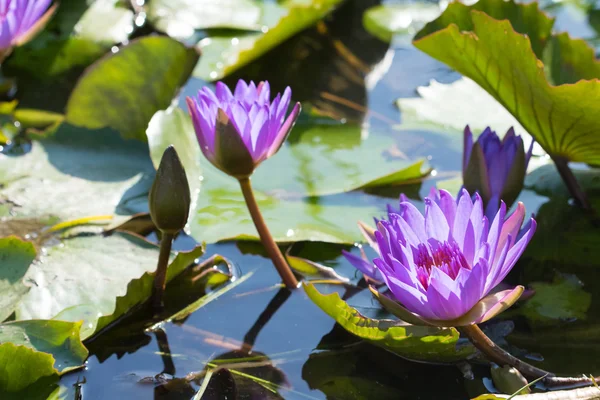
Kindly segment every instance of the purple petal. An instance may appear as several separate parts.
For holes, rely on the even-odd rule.
[[[425,224],[427,235],[442,242],[448,239],[450,231],[447,220],[437,203],[426,197],[425,202],[426,207],[425,216]]]
[[[471,131],[468,125],[467,125],[464,130],[464,135],[463,158],[463,171],[466,170],[468,162],[469,162],[473,145],[473,136]]]
[[[374,264],[343,249],[342,252],[343,256],[356,268],[368,277],[379,281],[383,281],[383,278],[380,272],[375,268]]]

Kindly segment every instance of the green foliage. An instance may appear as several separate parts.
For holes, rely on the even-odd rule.
[[[382,4],[371,7],[363,14],[363,23],[366,30],[383,41],[390,42],[395,34],[408,33],[413,29],[415,25],[421,25],[439,16],[440,12],[440,5],[434,3],[422,2],[408,2],[396,4]]]
[[[404,161],[391,163],[381,156],[394,142],[391,138],[376,136],[369,139],[370,151],[361,146],[359,127],[340,125],[298,125],[287,143],[277,154],[259,167],[252,177],[256,197],[268,225],[276,240],[285,242],[305,240],[341,243],[351,243],[362,239],[355,223],[358,219],[367,220],[380,215],[386,200],[380,205],[336,204],[335,195],[364,188],[370,189],[387,186],[397,186],[420,182],[427,172],[423,173],[421,161],[411,164]],[[170,144],[174,145],[186,170],[193,194],[202,186],[197,201],[192,200],[190,227],[192,236],[207,243],[230,239],[258,239],[237,182],[214,167],[201,154],[190,119],[181,109],[157,113],[150,123],[147,133],[152,158],[156,167],[164,150]],[[395,167],[400,169],[390,173]]]
[[[483,0],[472,6],[466,6],[460,3],[452,3],[439,18],[425,26],[414,38],[414,46],[445,63],[476,82],[505,107],[538,142],[551,155],[592,164],[600,164],[600,138],[596,116],[600,102],[600,81],[587,79],[600,77],[600,69],[591,49],[583,41],[571,39],[566,35],[551,37],[553,20],[538,10],[538,3],[518,4],[512,1],[494,0]]]
[[[263,55],[268,51],[304,29],[314,24],[334,9],[342,1],[338,0],[289,0],[281,5],[264,6],[263,12],[270,14],[262,16],[262,23],[265,28],[264,32],[244,34],[238,34],[212,35],[200,42],[199,46],[202,52],[202,57],[194,71],[194,75],[203,79],[212,81],[220,79]]]
[[[67,120],[72,124],[92,129],[106,127],[111,127],[119,131],[123,137],[146,140],[145,131],[150,120],[156,111],[167,108],[178,90],[187,80],[198,59],[197,52],[170,38],[157,36],[138,39],[120,49],[117,53],[107,56],[86,71],[71,94],[66,109]]]
[[[0,239],[0,321],[3,321],[11,315],[22,298],[30,288],[24,284],[23,278],[36,256],[36,252],[33,245],[14,236]],[[0,331],[0,335],[4,332]]]
[[[38,399],[42,399],[38,393],[36,397],[25,397],[24,394],[29,386],[37,382],[39,383],[43,378],[47,378],[44,383],[48,384],[48,379],[50,384],[58,380],[57,372],[54,366],[55,360],[51,354],[36,351],[28,347],[7,342],[0,344],[0,394],[4,400],[6,398],[15,399],[19,398]],[[51,394],[49,389],[46,395]],[[45,389],[41,389],[42,393]]]
[[[460,335],[455,328],[440,328],[408,325],[400,321],[371,319],[364,316],[341,299],[337,293],[323,295],[311,284],[305,284],[304,289],[312,301],[346,330],[364,340],[404,357],[416,360],[455,361],[466,357],[474,352],[474,348],[469,345],[462,347],[456,345]]]

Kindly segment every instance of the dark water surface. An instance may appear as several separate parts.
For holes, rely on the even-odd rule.
[[[114,333],[108,332],[110,347],[101,340],[90,345],[92,353],[85,370],[65,376],[60,383],[64,386],[63,398],[104,399],[191,399],[200,387],[183,379],[190,374],[203,371],[209,361],[248,358],[248,365],[233,372],[214,374],[204,399],[236,398],[228,391],[233,378],[240,399],[468,399],[491,390],[487,367],[473,366],[473,380],[464,379],[465,365],[431,365],[407,361],[368,344],[358,342],[309,300],[302,289],[289,293],[275,285],[279,279],[269,260],[262,255],[259,245],[251,243],[228,243],[208,246],[206,256],[218,253],[232,260],[241,276],[253,271],[253,275],[240,285],[201,308],[181,323],[167,323],[159,333],[144,333],[134,326],[117,326]],[[399,38],[389,46],[368,34],[362,27],[362,12],[376,1],[350,1],[325,22],[290,40],[227,81],[234,82],[237,78],[270,79],[275,91],[290,83],[296,98],[329,115],[361,126],[361,140],[366,141],[374,135],[386,135],[395,138],[396,148],[390,150],[391,163],[400,152],[415,160],[425,156],[438,175],[419,186],[401,188],[414,197],[425,194],[440,176],[460,169],[461,137],[430,130],[394,130],[402,117],[394,103],[397,98],[416,96],[416,87],[428,84],[431,78],[448,84],[461,76],[410,46],[409,36]],[[557,272],[574,274],[584,282],[586,291],[593,294],[587,321],[563,321],[550,327],[531,327],[523,317],[515,317],[512,322],[498,321],[499,330],[515,327],[514,333],[507,337],[509,348],[537,365],[559,373],[600,373],[598,300],[597,259],[576,267],[550,258],[546,259],[526,255],[508,278],[510,282],[551,281]],[[333,267],[341,274],[358,280],[359,274],[339,255],[344,246],[318,244],[296,244],[294,252]],[[526,191],[522,196],[530,213],[540,208],[541,228],[555,229],[552,224],[557,213],[577,213],[571,221],[586,221],[562,199],[554,200]],[[581,28],[578,18],[558,13],[561,29],[573,27],[575,33],[593,40],[595,30]],[[350,299],[351,304],[367,315],[375,315],[378,308],[364,290]],[[391,193],[353,194],[355,201],[382,203],[397,199],[400,188]],[[194,243],[188,238],[180,238],[176,244],[177,249],[190,248]],[[554,246],[548,235],[540,235],[537,247]],[[190,94],[204,83],[191,81],[182,95]],[[578,229],[574,222],[561,229]],[[329,202],[344,201],[334,197]]]

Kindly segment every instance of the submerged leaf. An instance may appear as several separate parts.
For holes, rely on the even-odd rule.
[[[441,328],[409,325],[398,321],[372,319],[365,317],[342,300],[337,293],[323,295],[311,284],[305,284],[304,289],[311,300],[345,329],[349,332],[367,341],[407,358],[418,360],[439,361],[449,361],[462,359],[474,352],[474,348],[469,345],[462,347],[456,346],[460,335],[455,328]]]
[[[581,41],[571,39],[566,36],[550,37],[553,21],[538,9],[537,3],[523,4],[501,0],[483,0],[472,6],[466,6],[460,3],[452,3],[439,18],[425,26],[414,38],[414,46],[445,63],[476,82],[489,93],[517,118],[522,125],[549,154],[573,161],[600,164],[600,135],[596,116],[600,110],[600,80],[600,69],[591,49]],[[544,56],[550,42],[555,49],[558,40],[561,52],[554,52],[554,59],[546,60]],[[557,71],[558,66],[568,66],[569,74]],[[558,59],[558,53],[566,54],[565,59]],[[548,81],[547,76],[554,77],[552,82]],[[541,60],[549,62],[545,66]]]

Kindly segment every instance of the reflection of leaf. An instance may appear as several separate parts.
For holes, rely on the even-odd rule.
[[[548,153],[575,161],[600,164],[600,138],[596,116],[599,110],[600,98],[600,80],[581,81],[571,85],[560,85],[582,79],[600,78],[600,69],[594,58],[592,49],[579,40],[571,40],[566,36],[550,37],[553,21],[538,10],[537,2],[525,5],[501,0],[485,0],[468,7],[460,3],[452,3],[442,15],[419,32],[414,39],[415,46],[430,55],[448,64],[459,72],[475,81],[487,91],[518,119],[523,127],[531,134]],[[558,86],[552,86],[548,81],[540,59],[548,42],[553,54],[545,66],[550,68],[549,75]],[[558,65],[569,70],[569,74],[557,71]]]
[[[70,322],[47,320],[33,320],[31,321],[17,321],[0,324],[0,343],[10,342],[16,345],[21,345],[40,352],[51,354],[55,360],[54,367],[58,372],[63,373],[67,372],[82,365],[88,354],[87,350],[80,341],[79,333],[81,326],[81,322]]]
[[[149,121],[156,111],[166,108],[171,102],[178,88],[186,82],[198,58],[197,52],[170,38],[169,37],[147,37],[134,41],[120,49],[118,53],[107,56],[86,71],[71,94],[66,110],[67,120],[73,124],[90,128],[99,128],[108,126],[117,129],[124,137],[145,140],[145,131]]]
[[[560,320],[579,319],[585,319],[587,311],[591,303],[591,295],[582,289],[582,283],[573,275],[568,275],[561,277],[557,277],[554,282],[550,283],[540,282],[535,282],[528,285],[535,291],[535,295],[519,308],[512,312],[524,315],[533,325],[549,325],[560,323]]]
[[[155,270],[158,254],[158,247],[135,236],[123,233],[116,233],[108,237],[97,235],[84,235],[64,240],[61,246],[48,247],[46,254],[41,256],[40,261],[31,267],[27,277],[37,283],[22,300],[17,310],[17,317],[21,319],[52,318],[58,314],[57,319],[76,321],[83,320],[87,321],[82,333],[83,338],[88,337],[119,317],[136,305],[148,298],[151,292],[153,276],[150,272]],[[189,265],[203,252],[201,247],[189,253],[180,253],[171,264],[172,271],[167,273],[170,279]]]
[[[440,15],[440,7],[437,3],[417,2],[409,2],[402,4],[384,4],[372,7],[364,13],[364,26],[368,31],[382,40],[390,42],[394,34],[405,33],[409,33],[416,28],[420,28],[423,24],[432,20]]]
[[[269,50],[297,33],[310,26],[326,15],[338,4],[341,0],[301,0],[288,1],[288,6],[272,7],[275,16],[281,18],[275,18],[265,24],[267,29],[264,33],[254,33],[243,35],[211,36],[198,44],[202,52],[202,57],[195,70],[194,75],[206,80],[217,80],[264,54]]]
[[[87,216],[113,214],[117,206],[121,212],[134,212],[139,210],[132,209],[134,201],[146,192],[151,182],[142,179],[144,175],[151,176],[155,173],[147,154],[146,145],[133,141],[125,141],[114,131],[107,129],[92,131],[77,128],[63,123],[54,134],[42,140],[33,142],[31,151],[23,156],[11,157],[0,154],[0,197],[13,203],[12,214],[21,217],[43,219],[52,216],[65,220]],[[144,197],[141,201],[145,210],[148,201]],[[132,186],[141,180],[140,185]]]
[[[172,37],[183,39],[193,36],[194,30],[210,28],[224,28],[258,30],[261,28],[260,20],[263,9],[272,5],[268,2],[263,5],[259,5],[253,0],[224,0],[148,0],[146,4],[147,14],[154,27],[166,33]]]
[[[0,239],[0,321],[4,320],[12,314],[21,298],[26,294],[29,289],[22,280],[30,265],[36,256],[36,252],[32,244],[21,240],[13,236]],[[0,329],[0,336],[2,331]]]
[[[349,332],[369,342],[405,357],[418,360],[446,361],[461,359],[473,353],[473,346],[457,347],[457,341],[460,337],[458,332],[455,328],[439,329],[435,328],[402,324],[398,321],[372,319],[365,317],[342,300],[337,293],[326,295],[320,294],[312,284],[305,284],[304,289],[311,300]]]
[[[354,228],[357,219],[367,220],[379,215],[384,206],[367,205],[339,204],[333,195],[351,191],[366,184],[377,185],[388,184],[399,185],[406,182],[420,181],[423,176],[420,162],[412,164],[403,161],[390,163],[381,155],[393,144],[393,139],[374,135],[362,144],[358,127],[342,125],[297,126],[293,139],[256,171],[252,178],[258,203],[271,230],[278,241],[296,241],[305,240],[350,243],[360,239],[360,233]],[[180,109],[170,111],[157,113],[147,132],[151,155],[157,166],[166,145],[173,144],[180,154],[192,186],[200,187],[199,177],[202,177],[202,189],[199,196],[196,209],[192,208],[190,214],[195,217],[189,221],[191,233],[198,240],[209,242],[235,238],[258,239],[237,182],[208,163],[201,153],[189,117]],[[382,181],[378,182],[379,176],[388,174],[396,168],[400,168]],[[366,152],[364,146],[370,150]]]

